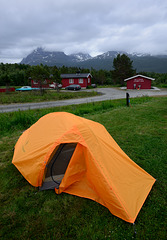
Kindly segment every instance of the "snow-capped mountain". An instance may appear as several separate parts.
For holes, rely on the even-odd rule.
[[[91,57],[89,54],[79,53],[68,55],[67,56],[64,52],[58,51],[52,51],[54,52],[46,51],[41,48],[37,48],[25,58],[20,62],[22,63],[32,65],[44,64],[52,66],[53,65],[57,65],[59,66],[64,65],[68,65],[71,63],[73,63],[85,61],[89,59],[91,59]]]
[[[142,53],[132,52],[134,53],[129,53],[127,54],[135,57],[148,57],[152,55],[146,53]]]
[[[117,57],[118,54],[122,55],[123,54],[128,54],[126,52],[120,51],[108,51],[100,55],[98,55],[95,57],[93,58],[96,59],[104,59],[113,58]]]
[[[57,65],[55,66],[59,67],[63,66],[72,67],[74,66],[84,68],[89,68],[89,70],[92,66],[93,68],[98,70],[101,69],[112,70],[113,68],[113,62],[114,58],[116,58],[118,54],[123,55],[121,54],[126,54],[133,62],[133,66],[138,72],[140,71],[157,72],[167,72],[167,55],[161,55],[153,56],[149,54],[137,53],[129,53],[122,51],[108,51],[100,55],[94,56],[96,57],[92,57],[88,54],[82,53],[81,52],[73,54],[68,55],[63,52],[59,51],[46,51],[42,48],[38,48],[35,50],[22,60],[21,63],[22,64],[36,65],[41,64],[51,66]]]
[[[41,48],[37,48],[25,58],[20,62],[22,63],[32,65],[37,65],[43,63],[41,64],[48,65],[53,65],[53,63],[55,63],[54,65],[61,63],[67,62],[69,61],[69,57],[63,52],[58,51],[54,52],[46,51]]]

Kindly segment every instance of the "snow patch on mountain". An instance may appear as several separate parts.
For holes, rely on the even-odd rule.
[[[73,61],[79,61],[77,62],[84,61],[88,60],[92,58],[89,54],[81,53],[78,53],[74,54],[68,55],[73,58]]]

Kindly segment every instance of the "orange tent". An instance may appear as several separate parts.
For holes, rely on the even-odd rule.
[[[96,122],[82,118],[66,112],[56,112],[48,114],[41,118],[21,135],[16,145],[12,162],[17,168],[29,183],[42,189],[55,189],[57,194],[63,192],[91,199],[107,207],[112,214],[130,223],[134,222],[142,206],[154,183],[155,179],[136,164],[125,154],[102,125]]]

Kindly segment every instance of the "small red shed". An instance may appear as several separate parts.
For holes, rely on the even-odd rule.
[[[151,82],[156,79],[145,76],[141,75],[137,75],[132,77],[131,77],[124,80],[126,83],[127,81],[127,89],[151,89]]]
[[[77,73],[75,74],[61,74],[62,84],[62,88],[64,88],[70,85],[75,84],[76,84],[81,86],[81,88],[86,88],[91,85],[91,79],[92,77],[90,73]]]

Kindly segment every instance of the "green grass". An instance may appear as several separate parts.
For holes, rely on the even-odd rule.
[[[160,84],[158,84],[157,87],[163,88],[167,88],[167,84],[163,83],[165,84],[162,83]]]
[[[83,116],[87,114],[89,114],[93,115],[99,113],[97,112],[102,113],[115,108],[125,107],[127,102],[123,99],[119,100],[111,100],[100,102],[95,102],[78,105],[74,105],[62,107],[55,107],[47,109],[30,110],[24,111],[16,111],[18,112],[0,114],[0,133],[1,135],[7,133],[12,132],[18,129],[25,129],[29,127],[41,117],[48,113],[56,111],[65,111],[70,112],[79,116]],[[140,104],[146,102],[151,101],[152,98],[150,98],[146,96],[146,97],[139,98],[135,98],[131,99],[131,104],[135,106],[136,104]]]
[[[86,97],[97,96],[98,94],[97,92],[93,90],[89,92],[85,91],[69,92],[64,92],[62,91],[58,92],[54,90],[45,90],[43,95],[41,95],[40,91],[21,92],[12,92],[7,94],[5,93],[0,93],[0,104],[20,103],[35,102],[48,101],[52,101],[68,99],[77,98],[82,98]]]
[[[129,157],[158,180],[153,187],[136,220],[136,228],[137,232],[136,239],[160,239],[165,240],[167,227],[166,220],[166,204],[167,182],[166,170],[167,147],[167,97],[155,98],[144,97],[131,99],[131,103],[132,107],[126,107],[125,100],[116,100],[99,103],[86,104],[77,106],[70,106],[62,108],[57,108],[0,114],[0,181],[1,185],[0,190],[0,238],[5,240],[8,239],[61,239],[65,240],[74,239],[82,240],[89,239],[110,239],[115,240],[130,239],[134,239],[133,225],[122,220],[112,215],[108,209],[97,203],[88,199],[81,198],[63,193],[57,196],[53,190],[38,192],[38,189],[31,186],[11,163],[13,154],[13,149],[16,142],[21,133],[43,115],[53,111],[68,111],[95,121],[102,123],[120,146],[125,151]]]

